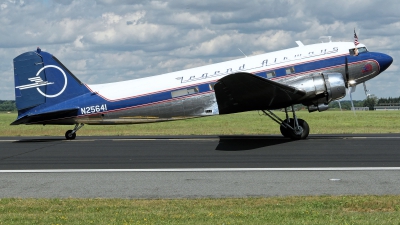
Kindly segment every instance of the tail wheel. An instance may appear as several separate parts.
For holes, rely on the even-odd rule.
[[[73,132],[73,130],[68,130],[65,134],[66,139],[68,140],[72,140],[76,138],[76,132]]]
[[[301,127],[302,131],[300,132],[296,132],[292,130],[289,129],[289,134],[291,139],[295,140],[306,139],[308,137],[310,129],[308,123],[305,121],[301,119],[298,119],[298,125]],[[293,128],[294,126],[294,120],[292,120],[290,124]]]

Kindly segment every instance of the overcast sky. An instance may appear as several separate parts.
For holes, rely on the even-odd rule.
[[[12,63],[13,58],[27,51],[34,51],[38,45],[42,50],[52,53],[71,71],[85,83],[92,84],[126,80],[180,70],[243,57],[238,47],[248,56],[297,46],[294,41],[300,40],[305,44],[318,43],[320,36],[332,36],[332,41],[353,41],[353,29],[356,29],[360,42],[367,45],[369,50],[389,54],[394,58],[393,64],[382,74],[366,83],[371,93],[379,97],[400,97],[400,83],[399,64],[397,60],[400,56],[400,1],[396,0],[375,1],[371,0],[337,0],[333,1],[315,0],[264,1],[260,0],[187,0],[183,1],[99,0],[45,0],[41,1],[17,0],[0,0],[0,99],[14,99],[14,87]],[[354,99],[365,99],[362,84],[353,96]]]

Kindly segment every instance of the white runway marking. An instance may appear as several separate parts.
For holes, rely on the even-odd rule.
[[[400,167],[325,167],[327,168],[321,167],[323,168],[181,168],[173,169],[175,168],[167,169],[45,169],[23,170],[0,170],[0,173],[81,173],[104,172],[236,172],[271,171],[395,171],[400,170]]]

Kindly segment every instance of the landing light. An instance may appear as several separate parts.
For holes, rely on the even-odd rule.
[[[347,83],[351,84],[349,85],[356,84],[356,81],[355,80],[351,80]]]

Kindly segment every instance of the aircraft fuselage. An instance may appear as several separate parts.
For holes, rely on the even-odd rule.
[[[354,44],[350,42],[330,42],[303,46],[293,48],[214,64],[155,76],[119,82],[92,85],[84,84],[87,89],[83,94],[55,104],[50,107],[52,112],[73,108],[78,109],[77,115],[71,116],[67,113],[63,118],[51,116],[46,119],[42,118],[24,123],[29,124],[124,124],[156,122],[215,115],[220,114],[214,88],[215,83],[222,78],[233,73],[242,72],[248,73],[305,91],[306,95],[294,103],[308,106],[311,113],[313,107],[321,111],[321,106],[328,101],[344,97],[345,93],[330,96],[327,100],[320,101],[321,97],[317,89],[318,83],[328,81],[328,75],[321,75],[321,73],[330,75],[331,82],[340,82],[336,85],[343,86],[346,79],[351,81],[351,86],[359,84],[376,76],[388,67],[391,63],[392,58],[382,53],[368,52],[362,43],[356,47],[366,50],[358,55],[351,55],[350,49],[354,49]],[[35,112],[39,114],[51,110],[44,104],[36,107]],[[19,114],[19,118],[32,114],[33,112],[21,110]]]

